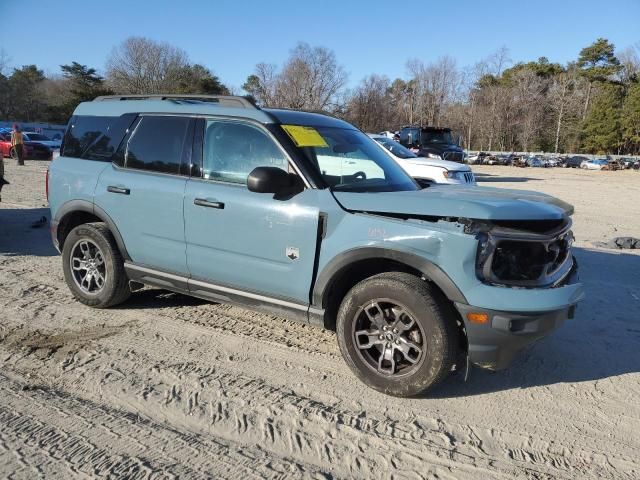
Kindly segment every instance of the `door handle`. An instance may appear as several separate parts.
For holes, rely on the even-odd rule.
[[[107,189],[108,192],[120,194],[129,195],[130,193],[130,189],[122,187],[112,186],[108,186]]]
[[[194,199],[194,204],[200,206],[219,209],[224,209],[225,205],[223,202],[212,201],[204,199],[198,198]]]

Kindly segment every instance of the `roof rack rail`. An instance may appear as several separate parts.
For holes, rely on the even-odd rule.
[[[167,100],[193,100],[216,103],[226,106],[245,108],[259,109],[259,107],[246,98],[241,96],[221,95],[195,94],[150,94],[146,95],[140,94],[134,95],[109,95],[96,97],[93,101],[111,101],[140,100],[150,99]]]

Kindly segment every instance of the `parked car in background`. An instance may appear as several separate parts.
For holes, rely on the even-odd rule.
[[[623,168],[624,169],[629,169],[633,167],[634,161],[632,158],[628,158],[622,157],[618,159],[618,161]]]
[[[451,161],[462,163],[464,159],[464,154],[463,150],[456,142],[450,128],[429,127],[405,126],[399,132],[400,139],[399,143],[413,151],[421,157]]]
[[[469,166],[464,164],[429,158],[421,157],[418,156],[399,143],[380,135],[372,134],[367,134],[372,138],[395,160],[399,163],[401,167],[415,179],[416,179],[421,186],[425,187],[433,183],[459,185],[476,185],[476,180]]]
[[[518,157],[517,156],[513,154],[504,154],[498,156],[500,164],[501,165],[508,166],[512,166],[514,159]]]
[[[528,156],[523,158],[526,163],[528,165],[526,166],[540,168],[545,168],[549,166],[548,162],[543,158],[535,156]]]
[[[582,163],[589,160],[587,157],[579,156],[572,156],[574,157],[569,157],[564,164],[565,168],[580,168]]]
[[[607,170],[615,171],[618,170],[624,170],[625,166],[623,162],[618,159],[616,159],[608,158],[608,166]]]
[[[588,170],[609,170],[609,161],[606,159],[594,159],[590,160],[586,160],[581,163],[580,168]]]
[[[485,158],[489,156],[488,152],[484,152],[480,151],[466,156],[465,160],[467,164],[471,164],[480,165],[484,164]]]
[[[494,155],[490,155],[486,157],[485,158],[483,163],[486,165],[500,165],[501,163],[500,159],[498,156]]]
[[[52,149],[47,146],[40,143],[28,140],[25,135],[24,142],[24,158],[27,159],[50,160],[52,157]],[[0,133],[0,152],[3,157],[14,157],[11,145],[11,132]]]
[[[529,167],[529,165],[527,161],[528,157],[524,156],[520,156],[522,157],[517,157],[513,159],[512,164],[512,166],[518,167],[522,168]]]
[[[42,134],[34,132],[23,132],[24,138],[25,136],[25,141],[30,141],[39,143],[48,147],[51,149],[59,149],[61,145],[61,140],[54,140]]]
[[[559,157],[551,157],[547,159],[547,160],[549,167],[557,167],[561,165],[562,163]]]

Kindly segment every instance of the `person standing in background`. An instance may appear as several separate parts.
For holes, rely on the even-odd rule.
[[[1,201],[1,193],[2,189],[5,184],[9,184],[9,182],[4,179],[4,161],[3,156],[0,152],[0,203]]]
[[[24,165],[24,161],[23,157],[24,151],[24,142],[23,135],[20,130],[18,124],[14,124],[12,133],[11,138],[11,148],[15,152],[17,163],[17,165]]]

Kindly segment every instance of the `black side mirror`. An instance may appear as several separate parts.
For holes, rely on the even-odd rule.
[[[272,193],[278,196],[289,193],[295,190],[300,190],[298,187],[302,184],[296,175],[288,173],[280,168],[263,166],[252,170],[247,179],[247,186],[250,191],[258,193]]]

